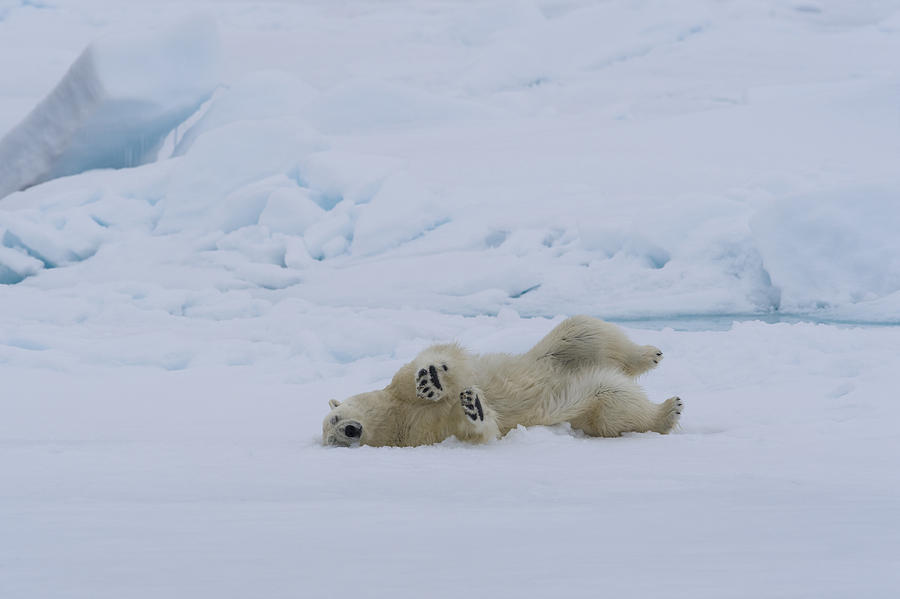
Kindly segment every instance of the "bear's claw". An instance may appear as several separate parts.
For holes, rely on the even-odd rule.
[[[432,401],[439,401],[444,395],[443,385],[438,374],[438,369],[434,364],[419,369],[416,375],[416,395],[421,398]],[[448,370],[447,365],[440,365],[444,372]]]
[[[463,408],[467,416],[473,421],[484,421],[484,412],[478,392],[472,388],[468,388],[460,393],[460,400]]]

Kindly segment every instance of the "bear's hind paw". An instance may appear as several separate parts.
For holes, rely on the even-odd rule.
[[[637,347],[624,358],[624,371],[630,376],[636,377],[658,366],[663,358],[663,353],[659,348],[649,345]]]
[[[648,345],[642,347],[641,358],[645,370],[651,369],[657,366],[663,359],[663,353],[655,346]]]
[[[448,367],[444,364],[438,365],[431,364],[418,370],[416,374],[416,393],[419,398],[432,401],[438,401],[444,397],[444,388],[440,378],[439,371],[447,371]]]
[[[666,400],[666,401],[659,405],[659,410],[657,420],[656,432],[664,434],[668,433],[678,425],[683,409],[683,402],[680,397],[676,396]]]

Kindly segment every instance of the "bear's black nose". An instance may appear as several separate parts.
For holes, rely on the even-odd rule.
[[[344,429],[344,434],[348,437],[353,438],[358,438],[361,434],[361,428],[352,424],[348,424]]]

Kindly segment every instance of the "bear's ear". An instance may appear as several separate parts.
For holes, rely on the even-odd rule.
[[[339,406],[340,404],[339,400],[334,399],[330,399],[328,403],[331,408],[333,409]]]

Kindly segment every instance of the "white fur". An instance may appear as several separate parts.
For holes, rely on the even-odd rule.
[[[669,432],[677,423],[683,406],[676,396],[660,404],[651,403],[633,379],[657,365],[663,355],[655,346],[637,346],[616,326],[584,315],[566,319],[526,354],[471,354],[455,344],[432,345],[399,370],[385,389],[353,396],[344,402],[330,401],[332,410],[323,422],[323,443],[336,445],[411,446],[436,443],[452,436],[471,442],[484,442],[495,439],[517,426],[548,425],[570,422],[573,427],[593,436],[618,436],[625,432]],[[482,411],[463,407],[460,395],[467,391],[467,402],[477,395]]]

